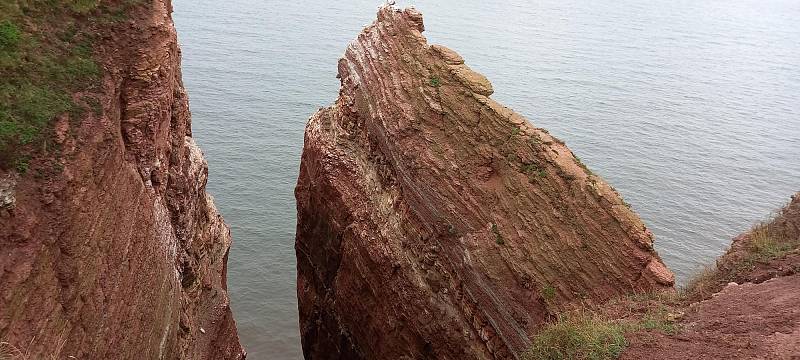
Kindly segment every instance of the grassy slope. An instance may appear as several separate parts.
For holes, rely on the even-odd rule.
[[[29,156],[40,151],[53,151],[53,146],[49,141],[52,121],[59,115],[68,114],[71,120],[79,119],[84,110],[101,111],[99,104],[92,98],[75,98],[76,93],[94,90],[98,86],[101,70],[93,56],[94,36],[93,28],[107,28],[113,23],[124,19],[126,11],[139,0],[116,1],[82,0],[5,0],[0,3],[0,169],[13,169],[23,174],[27,169]]]
[[[677,319],[681,316],[676,307],[677,294],[639,294],[613,300],[597,309],[591,308],[581,309],[560,314],[555,320],[544,327],[532,340],[533,344],[527,353],[523,355],[523,359],[528,360],[595,359],[615,359],[623,352],[628,343],[625,337],[626,333],[643,330],[654,330],[674,335],[678,330]]]
[[[547,359],[616,359],[627,346],[626,333],[643,330],[655,330],[674,335],[681,330],[679,320],[689,304],[708,298],[732,281],[739,282],[752,281],[754,274],[792,257],[800,256],[800,232],[797,227],[800,222],[800,200],[796,200],[786,207],[774,218],[754,226],[750,232],[735,241],[730,251],[718,261],[718,267],[701,273],[685,288],[676,293],[634,295],[611,301],[600,308],[584,309],[559,315],[554,321],[547,325],[532,339],[533,347],[523,356],[526,360]],[[800,263],[792,261],[796,268],[800,273]]]
[[[787,267],[790,272],[800,272],[800,264],[795,261],[800,255],[800,192],[791,204],[783,208],[775,217],[756,225],[746,234],[735,240],[729,251],[718,260],[715,267],[710,268],[695,277],[689,284],[685,290],[685,297],[691,301],[699,301],[707,298],[719,291],[730,282],[760,282],[772,277],[780,275],[774,268],[779,267]]]

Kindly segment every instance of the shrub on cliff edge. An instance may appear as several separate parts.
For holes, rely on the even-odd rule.
[[[757,224],[744,236],[736,239],[730,249],[717,261],[716,266],[708,267],[695,276],[683,290],[683,294],[686,299],[693,301],[698,301],[709,297],[720,290],[730,282],[742,283],[756,280],[753,275],[755,270],[760,267],[765,271],[772,267],[771,263],[798,251],[800,247],[800,234],[796,225],[791,225],[798,220],[798,204],[794,202],[784,208],[776,215],[766,221]],[[767,280],[761,275],[760,281]]]

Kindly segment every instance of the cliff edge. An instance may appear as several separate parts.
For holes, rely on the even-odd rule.
[[[296,241],[299,310],[303,349],[306,359],[398,359],[402,358],[473,359],[518,359],[531,345],[531,338],[551,315],[577,304],[595,304],[623,294],[671,289],[674,278],[653,249],[653,235],[611,186],[581,163],[565,144],[490,98],[493,91],[490,81],[468,67],[457,53],[442,46],[426,44],[422,16],[417,10],[382,7],[375,22],[365,28],[349,46],[337,67],[342,86],[335,104],[314,114],[307,124],[301,167],[296,190],[298,218]]]
[[[180,53],[171,16],[172,8],[169,0],[4,2],[0,19],[0,71],[4,76],[3,85],[0,108],[4,162],[0,170],[0,321],[0,341],[4,351],[19,351],[31,358],[132,359],[240,359],[244,357],[230,309],[226,285],[226,262],[231,240],[229,230],[205,190],[208,169],[202,154],[193,139],[187,96],[181,80]]]
[[[717,260],[715,267],[701,274],[691,282],[680,298],[650,304],[649,308],[663,308],[677,315],[672,331],[638,331],[628,335],[630,345],[622,355],[622,359],[761,359],[797,359],[800,355],[800,256],[800,193],[796,193],[790,202],[768,221],[756,225],[749,231],[735,238],[729,250]],[[626,303],[627,312],[631,313],[631,305]]]

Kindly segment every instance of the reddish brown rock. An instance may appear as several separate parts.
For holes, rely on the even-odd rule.
[[[239,359],[244,357],[229,306],[225,276],[231,234],[206,191],[207,167],[201,152],[192,139],[187,96],[181,81],[180,58],[169,0],[153,0],[135,8],[121,24],[98,26],[96,49],[105,73],[96,93],[76,94],[76,98],[96,97],[102,108],[98,113],[87,112],[81,119],[61,119],[54,125],[58,150],[35,156],[28,171],[20,177],[0,170],[3,196],[0,219],[0,340],[29,354],[31,358],[124,359]]]
[[[780,210],[770,221],[759,224],[749,231],[735,238],[729,250],[716,261],[717,268],[694,279],[676,304],[655,304],[660,308],[667,308],[672,313],[685,314],[676,325],[677,332],[669,333],[653,330],[639,330],[626,335],[630,345],[622,354],[621,359],[795,359],[800,356],[800,259],[800,193],[796,193],[789,204]],[[636,305],[626,308],[627,314]]]
[[[582,301],[596,303],[625,293],[672,288],[673,278],[652,248],[652,234],[609,185],[586,169],[560,141],[488,97],[493,90],[484,76],[469,69],[454,51],[425,43],[421,14],[412,9],[401,11],[386,7],[378,11],[378,20],[366,28],[348,47],[338,66],[342,85],[337,103],[314,114],[307,125],[301,169],[296,190],[298,217],[296,248],[298,263],[298,293],[302,339],[305,359],[498,359],[515,358],[529,346],[531,337],[549,315]]]
[[[673,335],[657,331],[640,331],[627,335],[630,345],[619,358],[628,360],[649,359],[667,360],[702,359],[796,359],[800,354],[800,299],[800,274],[774,278],[759,284],[747,283],[740,285],[732,283],[708,300],[693,304],[686,310],[687,314],[680,323],[679,332]]]

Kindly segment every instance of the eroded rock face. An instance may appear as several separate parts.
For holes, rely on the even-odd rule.
[[[83,119],[61,119],[54,125],[59,151],[32,159],[31,170],[16,180],[14,191],[15,208],[0,219],[0,341],[11,343],[34,358],[131,359],[239,359],[244,357],[230,309],[225,277],[230,232],[206,191],[207,165],[192,138],[188,100],[181,81],[180,58],[169,0],[154,0],[136,8],[123,24],[99,32],[97,50],[105,71],[97,100],[103,109],[97,113],[87,113]]]
[[[581,301],[598,302],[625,293],[671,288],[674,278],[652,248],[653,236],[610,186],[586,169],[563,143],[488,97],[494,91],[485,77],[471,70],[453,50],[425,43],[422,16],[412,8],[402,11],[387,7],[378,11],[378,21],[366,28],[348,47],[338,66],[342,86],[336,103],[312,116],[306,128],[305,145],[296,192],[298,215],[296,246],[298,262],[298,293],[302,341],[306,359],[498,359],[515,358],[529,346],[532,333],[553,313]]]

